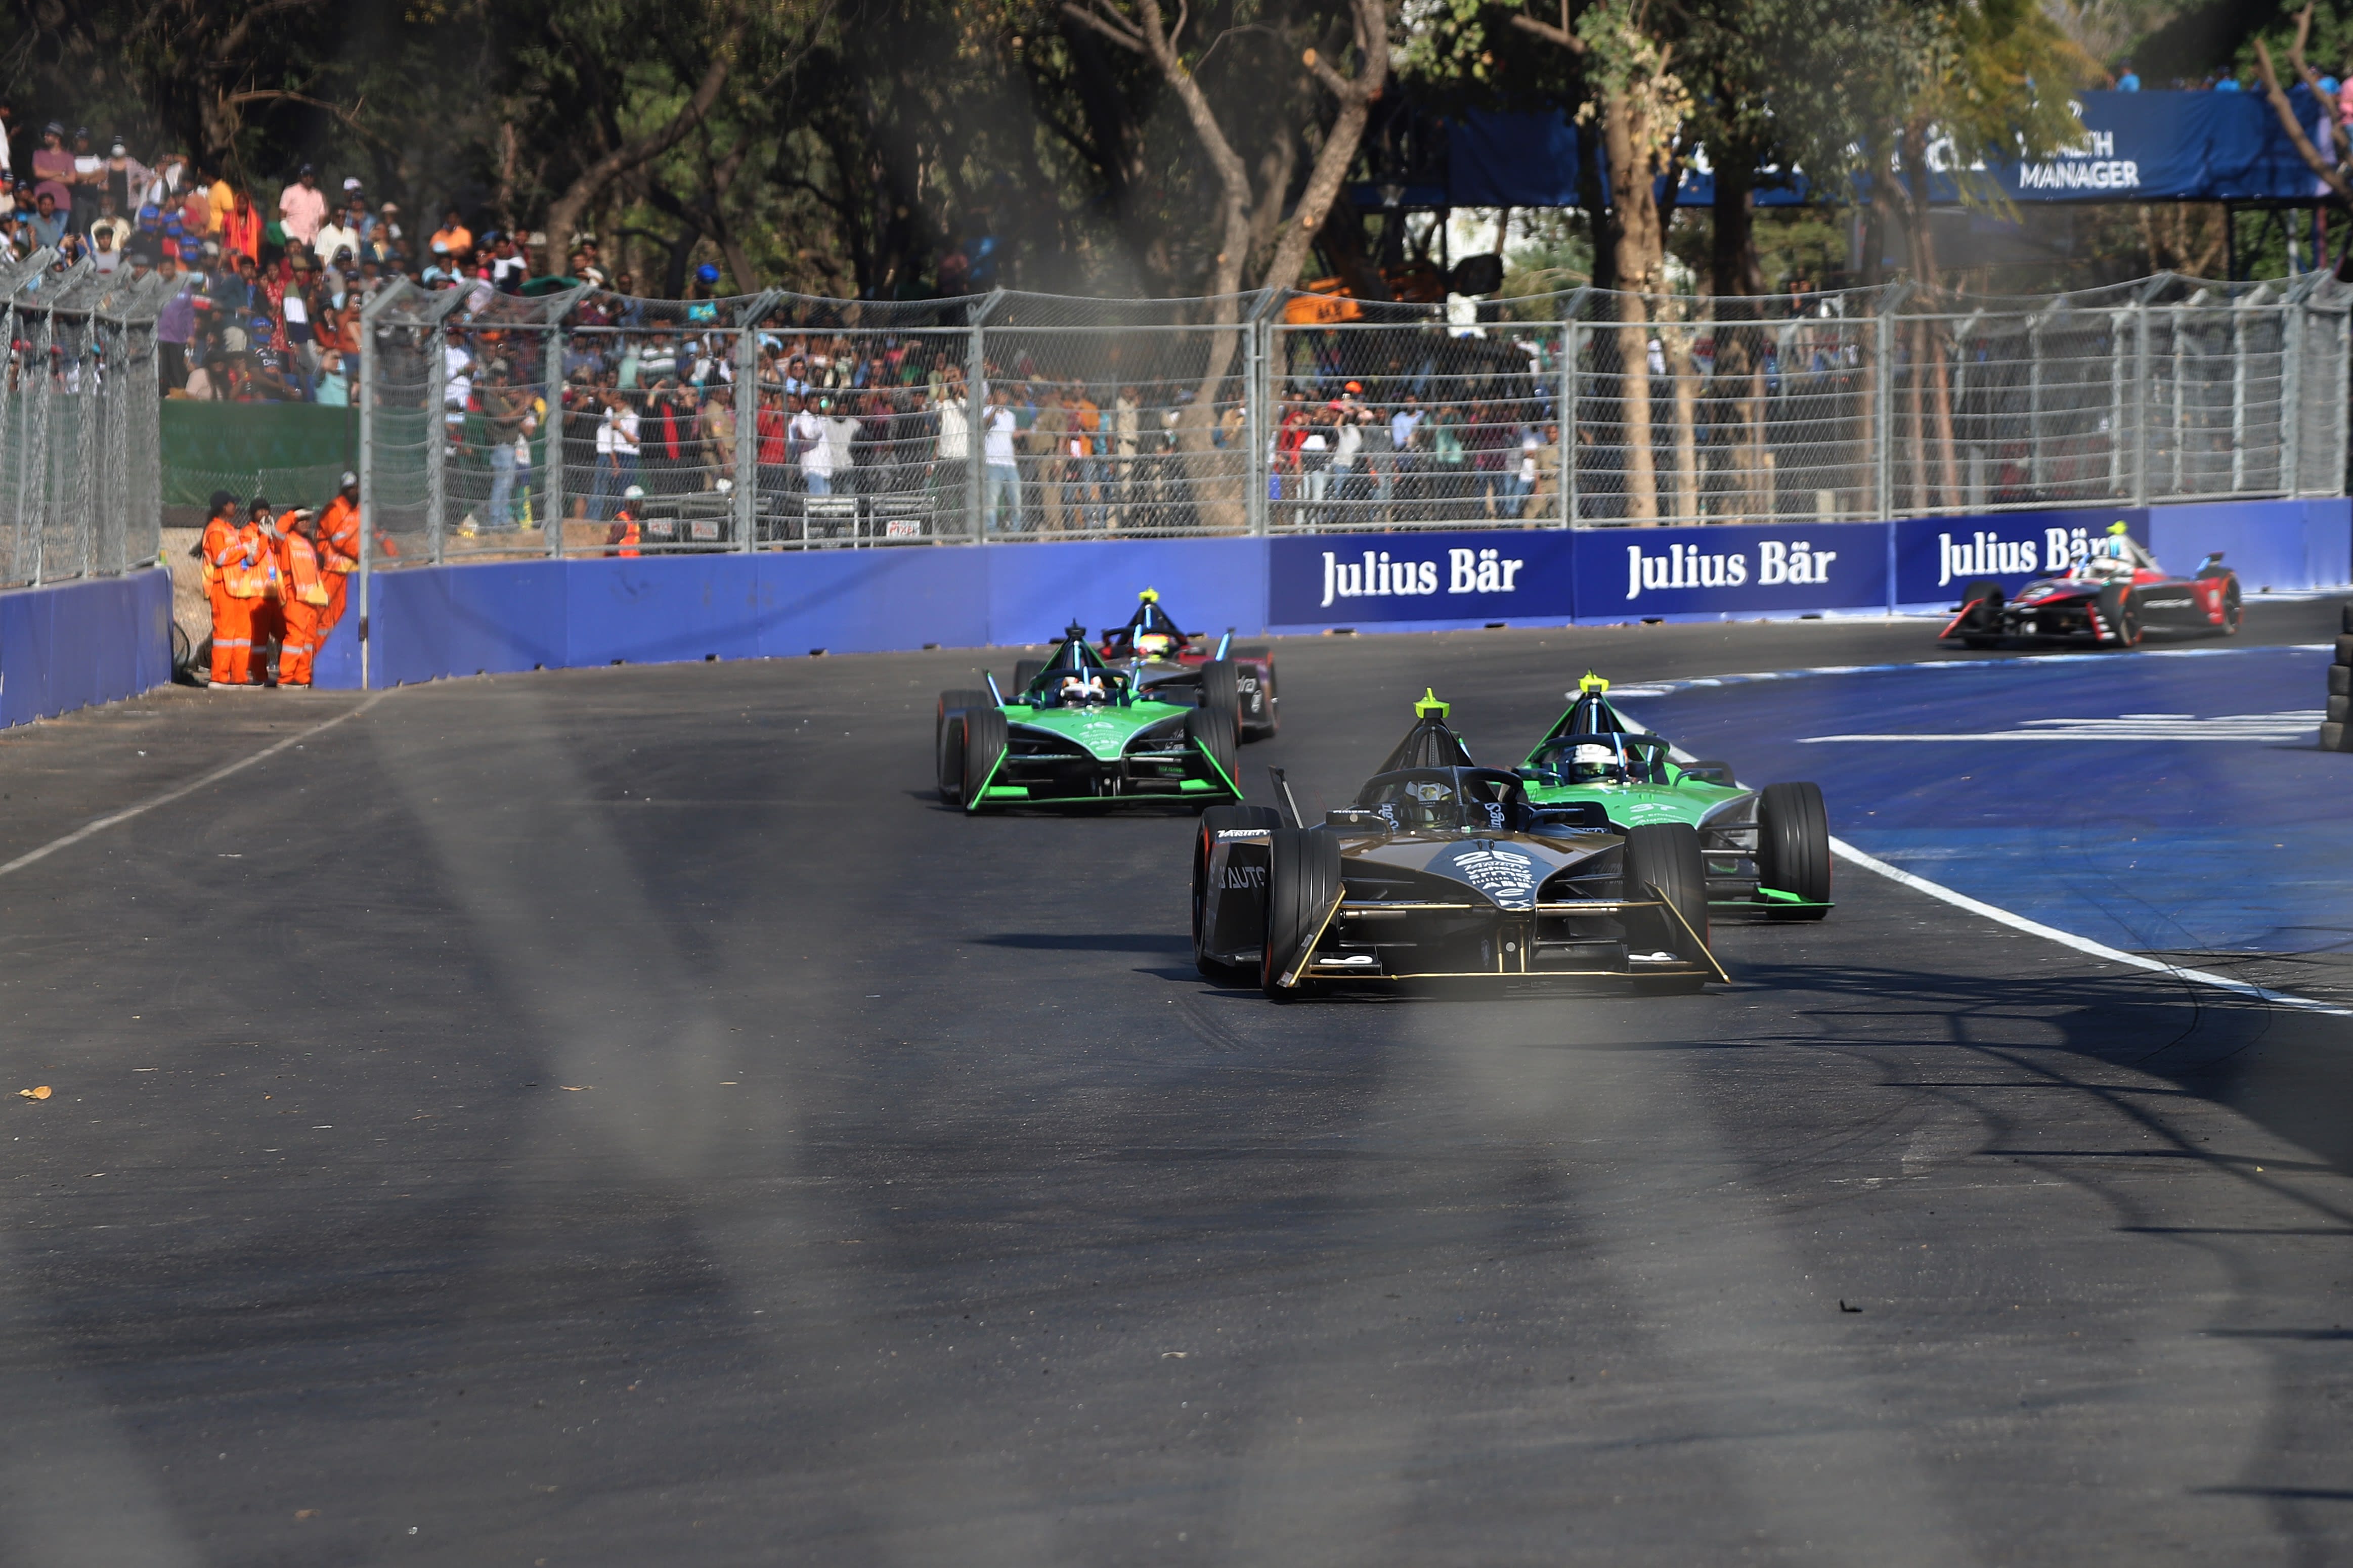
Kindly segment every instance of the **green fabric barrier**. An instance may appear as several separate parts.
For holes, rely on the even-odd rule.
[[[166,398],[160,407],[164,504],[203,506],[216,489],[227,489],[242,498],[252,494],[257,483],[275,500],[318,504],[332,494],[339,474],[355,466],[357,410],[301,404],[227,404]]]

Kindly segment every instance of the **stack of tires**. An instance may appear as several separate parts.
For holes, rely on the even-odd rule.
[[[2353,734],[2348,734],[2348,729],[2353,729],[2353,602],[2341,607],[2340,634],[2336,640],[2334,661],[2328,670],[2324,721],[2320,727],[2320,748],[2325,751],[2353,751]]]

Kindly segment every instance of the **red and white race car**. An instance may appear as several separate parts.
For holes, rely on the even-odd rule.
[[[2095,542],[2063,574],[2031,582],[2007,600],[1998,582],[1985,578],[1967,584],[1959,610],[1939,635],[1970,647],[1992,647],[2008,641],[2073,642],[2121,650],[2137,647],[2147,631],[2195,632],[2231,637],[2238,632],[2244,617],[2241,584],[2220,552],[2210,554],[2194,577],[2180,579],[2165,572],[2139,542],[2119,531]]]

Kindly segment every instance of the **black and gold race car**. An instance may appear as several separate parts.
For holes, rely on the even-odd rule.
[[[1686,822],[1647,823],[1619,831],[1591,802],[1546,808],[1529,802],[1526,781],[1514,772],[1474,766],[1435,695],[1425,695],[1414,727],[1348,805],[1307,826],[1282,784],[1286,807],[1219,806],[1204,813],[1194,852],[1192,912],[1197,963],[1207,975],[1250,970],[1268,996],[1281,1000],[1327,989],[1444,979],[1524,981],[1553,975],[1633,978],[1646,989],[1688,991],[1725,977],[1709,949],[1707,872],[1697,831]]]

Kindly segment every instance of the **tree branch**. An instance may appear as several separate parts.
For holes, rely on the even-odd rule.
[[[1122,18],[1102,16],[1091,6],[1082,5],[1065,0],[1060,11],[1067,17],[1100,34],[1109,40],[1132,52],[1142,54],[1149,52],[1141,35]]]
[[[1588,45],[1569,29],[1564,3],[1562,25],[1556,26],[1536,19],[1524,13],[1514,13],[1510,18],[1514,27],[1581,56],[1588,52]]]
[[[2324,112],[2330,132],[2333,152],[2340,166],[2353,157],[2353,147],[2327,94],[2323,92],[2317,75],[2308,64],[2306,54],[2314,6],[2308,0],[2299,17],[2291,52],[2291,64]]]
[[[2268,98],[2297,153],[2312,171],[2343,202],[2353,206],[2353,183],[2349,183],[2341,169],[2325,161],[2298,121],[2285,92],[2280,86],[2273,61],[2264,42],[2258,37],[2253,41],[2260,73]]]

